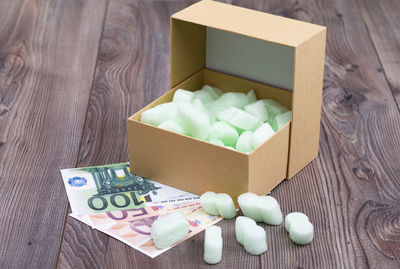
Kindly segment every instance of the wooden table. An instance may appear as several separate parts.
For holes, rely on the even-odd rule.
[[[174,268],[207,267],[202,260],[204,233],[199,234],[152,260],[124,244],[69,217],[68,201],[58,169],[128,161],[126,118],[166,91],[169,86],[169,16],[194,2],[182,0],[35,0],[1,0],[0,6],[0,268],[144,268],[169,267]],[[284,214],[295,210],[304,211],[314,223],[315,239],[311,245],[300,247],[293,244],[281,227],[266,226],[269,251],[259,257],[249,255],[234,241],[234,220],[220,222],[224,239],[223,261],[218,266],[226,268],[400,268],[400,0],[285,0],[251,1],[227,1],[233,4],[324,25],[328,28],[319,157],[291,180],[282,182],[271,194],[279,200]]]

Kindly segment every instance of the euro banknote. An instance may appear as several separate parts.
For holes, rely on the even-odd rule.
[[[199,205],[194,207],[188,207],[179,210],[188,218],[190,229],[188,234],[184,239],[168,248],[160,249],[155,246],[151,236],[151,227],[155,220],[168,214],[167,212],[157,215],[148,216],[144,218],[125,221],[109,221],[107,225],[103,225],[99,227],[96,227],[96,229],[121,241],[139,251],[153,258],[159,255],[189,238],[195,235],[221,220],[222,218],[218,216],[209,216]]]
[[[117,211],[169,204],[186,203],[188,202],[199,201],[199,196],[177,189],[168,186],[130,173],[129,162],[109,165],[79,168],[65,169],[61,170],[63,180],[71,207],[73,213],[79,215]]]

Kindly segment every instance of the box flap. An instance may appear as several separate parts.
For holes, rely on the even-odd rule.
[[[317,33],[323,31],[325,27],[296,20],[291,19],[231,5],[213,1],[205,0],[197,3],[173,15],[172,18],[231,32],[280,44],[292,47],[296,47]]]

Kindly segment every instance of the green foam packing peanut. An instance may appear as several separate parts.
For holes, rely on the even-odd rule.
[[[224,92],[220,89],[215,87],[212,87],[208,85],[204,85],[202,89],[203,89],[211,93],[214,97],[214,99],[216,99],[223,95]]]
[[[237,241],[241,244],[248,253],[252,255],[259,255],[267,251],[266,235],[265,231],[262,227],[257,225],[255,221],[247,217],[240,216],[236,218],[235,225],[235,233]]]
[[[269,116],[268,111],[262,100],[258,100],[260,101],[253,102],[245,106],[244,109],[247,112],[257,117],[260,121],[264,122],[267,121]]]
[[[259,196],[253,193],[244,193],[238,197],[238,203],[240,207],[244,216],[251,218],[257,222],[263,222],[267,224],[274,225],[280,225],[283,219],[281,210],[279,205],[276,199],[271,196],[262,196],[264,195]]]
[[[238,128],[245,130],[251,130],[256,128],[261,125],[261,123],[259,119],[251,114],[244,111],[235,107],[231,107],[221,112],[216,116],[222,121],[224,121]]]
[[[274,117],[274,118],[272,121],[271,126],[274,130],[276,132],[280,129],[287,123],[292,120],[292,113],[291,111],[287,111],[285,112]]]
[[[194,94],[193,92],[181,89],[179,89],[175,91],[173,98],[173,102],[191,102],[194,98]]]
[[[213,144],[221,146],[224,146],[224,144],[221,140],[214,138],[209,138],[207,141]]]
[[[262,99],[263,102],[266,107],[270,117],[274,117],[275,116],[283,113],[289,110],[278,102],[274,100],[268,99]]]
[[[202,89],[203,90],[194,91],[195,97],[202,101],[204,104],[209,103],[215,100],[216,99],[213,94],[209,91]]]
[[[231,107],[242,108],[246,105],[248,104],[248,98],[246,94],[239,92],[227,92],[217,99],[218,106],[220,110],[221,111]]]
[[[178,106],[178,116],[186,133],[196,138],[202,139],[206,139],[210,132],[210,122],[208,114],[198,109],[191,103],[181,102]]]
[[[178,211],[158,219],[152,224],[151,229],[151,234],[154,242],[157,247],[161,249],[169,247],[174,244],[184,239],[189,232],[189,223],[185,215],[184,216],[182,212]]]
[[[235,128],[224,122],[219,121],[212,124],[211,127],[210,138],[215,138],[221,141],[227,146],[235,146],[238,139],[238,134]]]
[[[209,264],[216,264],[220,262],[222,258],[222,249],[223,245],[221,228],[218,226],[213,225],[205,229],[204,246],[204,261]]]
[[[255,93],[254,90],[250,90],[247,94],[248,99],[248,103],[252,103],[257,101],[257,98]]]
[[[309,221],[308,217],[304,214],[300,212],[293,212],[289,214],[285,217],[285,229],[288,233],[290,228],[290,227],[292,223],[295,223],[305,221]]]
[[[252,145],[252,137],[253,133],[250,131],[244,131],[239,137],[236,144],[236,149],[241,152],[248,153],[252,151],[254,149]]]
[[[177,123],[173,120],[166,120],[157,127],[174,132],[182,134],[185,134],[185,132],[183,128]]]
[[[166,120],[171,118],[176,117],[177,111],[177,107],[176,103],[164,103],[149,109],[142,112],[140,119],[140,121],[151,125],[157,126],[159,125]]]
[[[218,215],[225,219],[230,219],[236,216],[236,209],[234,203],[232,199],[228,194],[224,193],[219,193],[217,194],[213,192],[207,192],[202,194],[200,198],[200,202],[205,212],[211,215],[218,216]]]
[[[267,123],[265,123],[255,131],[252,136],[252,145],[255,149],[257,147],[264,142],[269,138],[275,133],[271,126]]]
[[[207,141],[216,145],[246,153],[249,153],[265,141],[286,124],[292,120],[291,111],[274,100],[268,99],[258,100],[253,89],[246,94],[242,92],[224,92],[220,89],[205,84],[201,89],[194,92],[188,91],[183,89],[179,89],[174,92],[173,101],[168,103],[164,103],[143,111],[140,117],[140,121],[149,124],[171,131]]]

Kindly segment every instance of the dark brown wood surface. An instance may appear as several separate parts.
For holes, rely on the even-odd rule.
[[[186,0],[70,0],[44,1],[2,0],[0,6],[0,268],[174,268],[209,267],[202,261],[204,233],[200,233],[156,258],[151,259],[126,245],[67,216],[68,212],[67,199],[59,172],[61,168],[95,165],[126,161],[128,157],[127,146],[126,118],[167,90],[169,86],[169,16],[196,1]],[[315,238],[312,244],[302,247],[294,245],[281,227],[265,226],[269,250],[259,257],[247,254],[234,238],[234,220],[224,220],[219,223],[223,230],[224,246],[223,261],[215,267],[234,268],[400,268],[400,57],[400,2],[396,0],[272,0],[266,1],[242,0],[228,3],[328,26],[319,157],[291,180],[282,182],[272,193],[279,201],[284,214],[293,211],[303,211],[311,218],[315,228]]]

